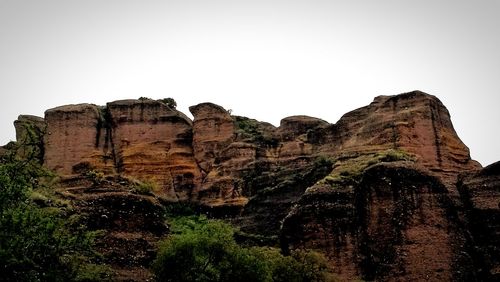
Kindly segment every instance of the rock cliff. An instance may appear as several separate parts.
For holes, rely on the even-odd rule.
[[[466,208],[467,228],[470,232],[472,249],[471,254],[474,260],[474,266],[478,269],[480,280],[487,281],[494,281],[500,279],[500,161],[472,174],[465,174],[461,176],[458,187]]]
[[[173,202],[190,203],[212,216],[225,218],[240,228],[240,239],[264,245],[280,245],[284,251],[299,248],[317,249],[327,255],[335,272],[343,279],[394,280],[424,280],[439,281],[489,279],[498,273],[498,215],[498,171],[495,166],[480,171],[481,165],[470,158],[469,151],[454,130],[448,110],[436,97],[419,91],[396,95],[376,97],[371,104],[347,113],[335,125],[314,117],[296,116],[284,118],[278,127],[246,117],[234,116],[219,105],[204,103],[190,107],[193,120],[161,101],[147,99],[114,101],[104,106],[85,104],[65,106],[47,110],[44,119],[21,116],[16,123],[19,143],[27,138],[26,123],[37,130],[40,142],[36,143],[38,155],[45,165],[70,181],[92,173],[99,173],[108,178],[150,183],[154,196],[165,204]],[[104,199],[94,201],[105,210],[109,210]]]

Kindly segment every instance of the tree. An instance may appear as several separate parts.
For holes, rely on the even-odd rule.
[[[172,235],[162,242],[156,259],[153,265],[153,270],[158,281],[295,281],[299,282],[306,281],[329,281],[326,265],[326,259],[318,253],[297,251],[292,252],[292,256],[283,256],[279,249],[260,247],[245,248],[238,245],[233,238],[234,232],[231,226],[221,221],[192,216],[177,219],[172,222]]]
[[[107,270],[101,266],[89,268],[91,257],[95,256],[92,246],[95,233],[85,231],[81,226],[72,226],[71,222],[67,220],[67,212],[56,206],[51,206],[44,208],[37,206],[32,200],[33,192],[43,188],[43,178],[51,175],[34,159],[19,159],[19,155],[13,147],[13,151],[2,157],[0,161],[0,272],[2,276],[0,280],[15,281],[59,281],[78,280],[83,277],[88,281],[101,281],[107,278]]]
[[[166,98],[158,100],[159,101],[163,103],[172,109],[176,109],[177,105],[176,101],[172,98],[168,97],[170,98]]]
[[[153,269],[159,281],[232,281],[244,279],[251,281],[262,281],[265,274],[261,265],[246,252],[242,252],[233,239],[233,231],[230,226],[220,221],[210,221],[205,218],[187,217],[173,224],[172,230],[176,233],[161,244],[157,258],[154,263]]]

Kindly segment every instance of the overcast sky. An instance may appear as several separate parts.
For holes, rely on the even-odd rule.
[[[500,91],[500,0],[456,1],[383,1],[379,0],[309,1],[236,1],[144,1],[90,1],[44,1],[0,0],[0,145],[16,138],[13,123],[19,114],[44,115],[44,110],[61,105],[87,102],[103,105],[107,102],[120,99],[146,97],[157,98],[174,97],[179,109],[189,115],[187,107],[207,100],[233,110],[234,114],[247,116],[278,125],[282,117],[301,114],[319,117],[333,123],[348,111],[369,104],[377,95],[392,95],[418,89],[439,97],[450,111],[455,128],[463,141],[470,148],[472,157],[485,165],[500,160]]]

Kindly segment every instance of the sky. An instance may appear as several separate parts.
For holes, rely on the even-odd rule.
[[[144,97],[157,99],[171,97],[177,101],[178,109],[190,116],[188,107],[203,102],[212,102],[232,110],[233,114],[246,116],[278,125],[282,118],[292,115],[310,115],[335,123],[344,113],[369,104],[377,95],[389,95],[418,90],[437,96],[449,110],[457,133],[470,150],[472,158],[486,165],[500,160],[500,109],[500,0],[457,1],[353,0],[339,1],[253,0],[249,1],[185,0],[176,1],[38,0],[34,1],[0,0],[0,145],[15,139],[14,121],[20,113],[43,116],[45,110],[65,104],[92,103],[100,105],[116,100]]]

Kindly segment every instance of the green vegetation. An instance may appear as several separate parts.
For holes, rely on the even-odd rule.
[[[153,195],[153,192],[158,189],[157,186],[157,184],[151,181],[141,181],[135,180],[134,182],[133,180],[132,191],[134,193],[144,195]]]
[[[43,137],[45,133],[45,126],[38,126],[33,122],[25,122],[23,125],[23,132],[21,137],[20,144],[13,144],[17,156],[24,159],[33,160],[41,164],[43,161],[45,151],[44,153]]]
[[[360,178],[364,170],[370,166],[383,162],[408,161],[415,161],[414,157],[407,153],[400,150],[391,149],[369,154],[364,154],[356,156],[340,158],[336,160],[333,171],[323,179],[318,182],[318,184],[328,184],[334,188],[343,185],[350,185],[356,183]]]
[[[234,239],[234,231],[230,225],[218,220],[209,220],[204,217],[190,216],[172,219],[171,225],[172,235],[161,243],[157,257],[153,265],[153,269],[158,281],[332,281],[333,277],[328,272],[326,260],[321,254],[314,252],[295,251],[289,256],[283,256],[278,249],[257,247],[245,248],[238,245]]]
[[[105,176],[103,172],[90,169],[92,170],[89,170],[84,173],[85,177],[86,177],[92,181],[93,185],[93,186],[97,186],[101,184],[105,181]]]
[[[84,227],[76,221],[67,220],[71,215],[71,209],[67,202],[56,200],[53,194],[46,193],[47,187],[50,183],[51,174],[42,168],[36,159],[20,159],[15,147],[12,151],[0,159],[0,264],[2,276],[0,279],[8,281],[104,281],[110,276],[107,267],[94,264],[99,256],[91,249],[97,232],[87,232]]]
[[[176,101],[172,98],[168,97],[170,98],[159,99],[158,101],[163,103],[172,109],[176,109],[177,105]]]
[[[176,101],[172,98],[168,97],[170,98],[166,98],[155,100],[162,103],[166,105],[172,109],[176,109],[177,105]],[[141,97],[137,100],[142,101],[153,101],[153,99],[146,97]]]
[[[235,123],[236,131],[242,138],[252,142],[272,147],[276,147],[279,143],[278,139],[274,138],[270,134],[266,134],[259,125],[258,121],[254,119],[250,119],[246,117],[238,116],[233,116],[234,122]]]

